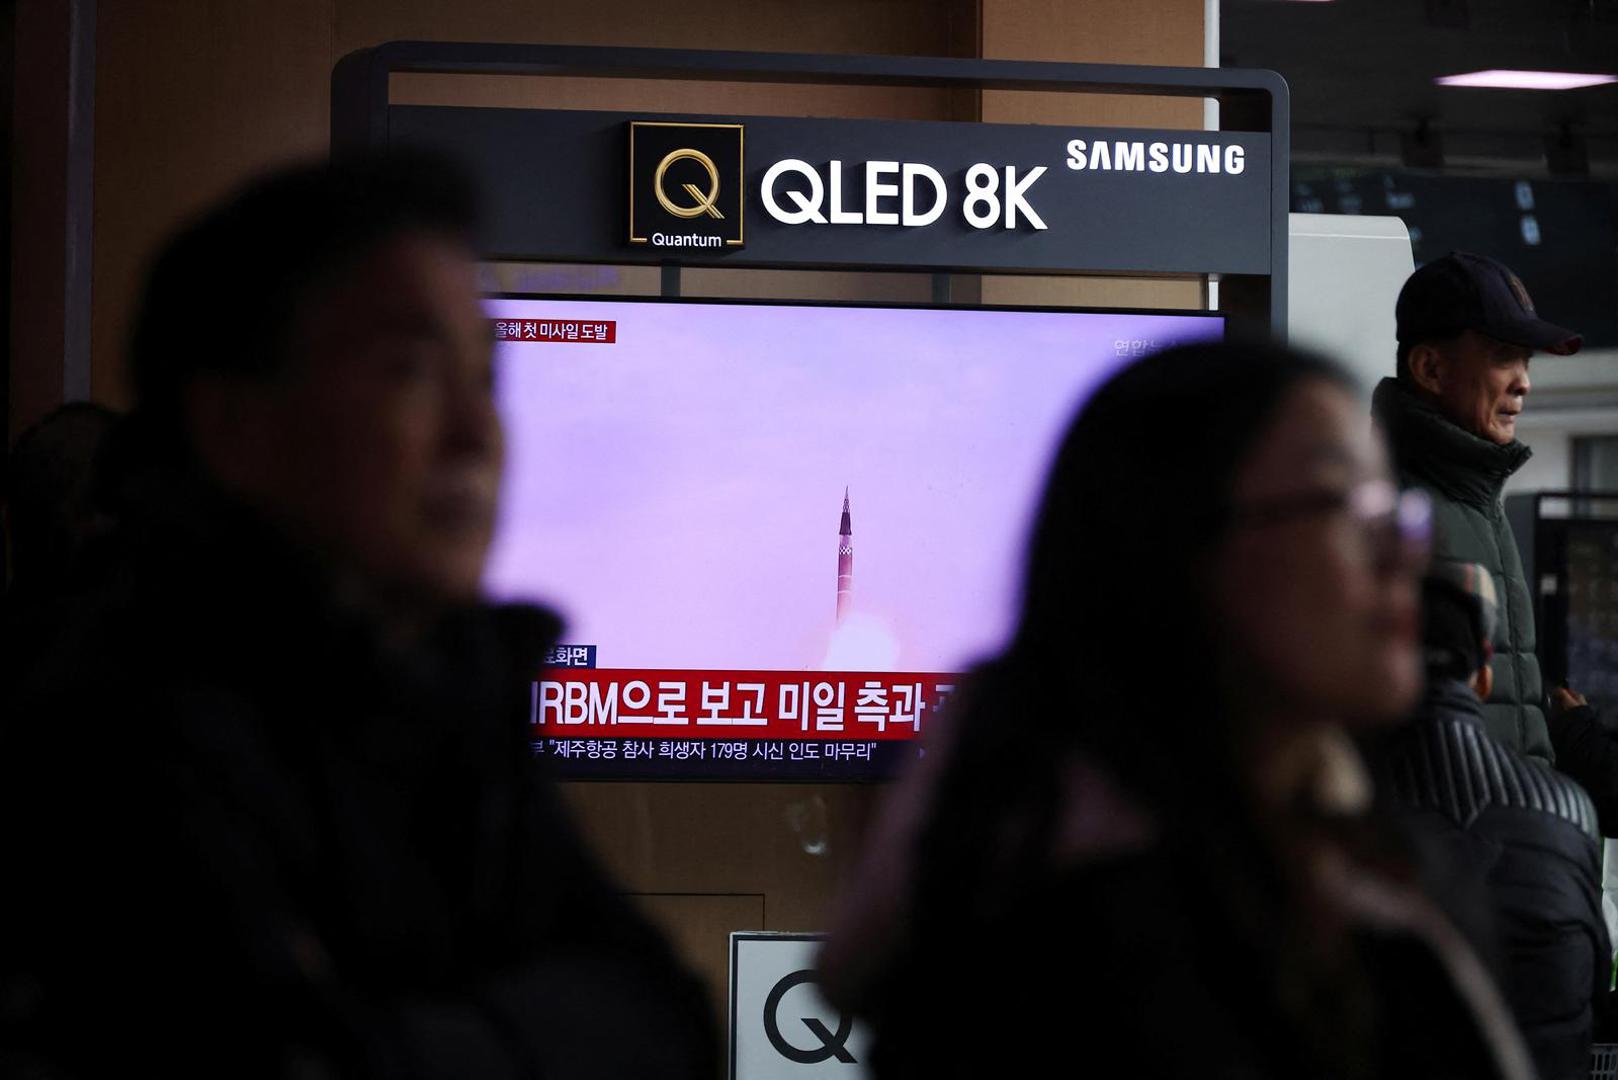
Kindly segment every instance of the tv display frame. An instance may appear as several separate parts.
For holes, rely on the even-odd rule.
[[[1091,390],[1113,372],[1159,347],[1185,340],[1216,340],[1229,333],[1229,316],[1208,311],[489,292],[484,299],[497,332],[497,399],[507,426],[507,480],[486,582],[493,600],[536,600],[558,609],[570,625],[530,689],[535,751],[560,778],[859,782],[886,779],[909,757],[970,664],[991,654],[1011,622],[1027,527],[1056,438]],[[794,384],[772,407],[821,412],[883,446],[874,418],[906,411],[904,394],[929,362],[958,380],[968,376],[1001,413],[1017,403],[1019,364],[1070,380],[1072,394],[1038,386],[1022,406],[1038,412],[1038,434],[987,428],[1021,446],[995,449],[1027,473],[1008,515],[1006,499],[986,486],[980,461],[954,453],[926,412],[907,411],[895,448],[910,449],[902,434],[928,439],[945,472],[933,485],[953,483],[1000,508],[960,560],[933,540],[951,532],[924,525],[934,506],[909,499],[900,478],[861,470],[842,439],[823,437],[811,453],[849,467],[831,469],[807,509],[774,505],[781,490],[795,499],[805,482],[795,460],[774,463],[775,434],[806,429],[752,417],[747,455],[733,451],[694,479],[679,429],[715,399],[689,390],[683,376],[742,395],[779,393],[776,381]],[[1069,339],[1107,340],[1115,355],[1070,361],[1057,349],[1020,357],[977,354],[888,353],[864,339],[865,359],[795,357],[786,343],[766,359],[713,354],[747,349],[755,322],[802,312],[822,333],[833,318],[857,328],[863,319],[971,323],[980,336],[998,319],[1028,335],[1035,319]],[[579,384],[621,339],[624,313],[660,313],[676,324],[719,315],[705,342],[677,339],[669,358],[635,356],[640,382],[614,375],[630,395],[669,373],[654,402],[630,402]],[[972,596],[940,598],[914,578],[871,611],[865,581],[888,571],[897,579],[910,551],[922,562],[976,565]],[[773,635],[764,662],[733,661],[723,619],[698,632],[684,616],[713,593]],[[809,629],[787,642],[731,579],[775,581],[788,581],[775,611],[797,611]],[[684,524],[634,473],[634,462],[683,474],[695,521]],[[677,647],[612,645],[600,628],[630,625],[642,601],[666,605],[647,621]],[[567,345],[577,377],[540,367],[514,375],[516,347]],[[920,610],[973,611],[954,661],[942,662],[947,649]],[[749,535],[727,507],[769,503],[775,510],[751,535],[774,539],[767,557],[735,546]],[[546,377],[578,396],[544,421],[514,423],[512,396],[531,395],[541,414],[562,396]],[[658,540],[636,552],[611,504],[626,497]],[[874,370],[861,402],[819,401],[816,394],[844,392]],[[868,532],[874,527],[903,531],[908,520],[918,531],[885,547]],[[1159,330],[1117,338],[1103,328],[1131,324]],[[824,592],[824,612],[802,594],[810,578]],[[853,544],[845,544],[844,488],[846,483]],[[906,633],[896,627],[912,607],[918,616]],[[728,504],[706,486],[733,486]],[[613,437],[613,423],[635,431]],[[726,476],[733,463],[746,477]]]

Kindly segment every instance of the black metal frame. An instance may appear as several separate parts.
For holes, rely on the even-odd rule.
[[[1567,525],[1588,522],[1618,522],[1618,491],[1588,491],[1542,491],[1507,497],[1506,510],[1517,538],[1533,601],[1538,644],[1537,649],[1547,689],[1566,676],[1567,654],[1566,618],[1568,600],[1564,575]],[[1544,502],[1567,502],[1568,514],[1548,517],[1542,511]],[[1549,595],[1542,589],[1544,576],[1555,571],[1558,588]],[[1604,504],[1611,509],[1604,513],[1591,513],[1583,504]]]
[[[1262,70],[1187,68],[893,56],[835,55],[515,44],[397,41],[350,53],[335,66],[332,85],[331,130],[333,151],[386,144],[389,139],[389,80],[396,73],[542,76],[816,84],[841,84],[1151,96],[1214,98],[1221,103],[1221,130],[1267,133],[1271,138],[1271,215],[1269,275],[1225,275],[1221,281],[1221,310],[1261,317],[1277,336],[1284,335],[1287,295],[1290,123],[1289,90],[1279,74]]]
[[[938,311],[967,311],[1115,315],[1158,315],[1186,318],[1226,318],[1225,313],[1203,309],[1174,309],[1168,308],[1136,309],[1112,307],[999,304],[873,300],[812,299],[783,297],[749,297],[629,294],[546,291],[496,291],[480,293],[485,299],[578,302],[714,305],[745,307],[781,306],[786,307],[847,308]]]

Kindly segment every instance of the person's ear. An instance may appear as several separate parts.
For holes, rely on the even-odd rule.
[[[1440,348],[1432,343],[1421,343],[1411,347],[1407,360],[1411,379],[1416,386],[1428,394],[1436,396],[1441,393],[1445,378],[1446,366],[1445,358]]]
[[[1487,702],[1492,693],[1494,679],[1492,671],[1492,664],[1486,663],[1472,676],[1471,685],[1480,701]]]

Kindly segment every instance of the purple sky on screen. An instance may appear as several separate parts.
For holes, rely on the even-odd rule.
[[[507,435],[508,459],[501,518],[485,581],[491,597],[550,603],[567,618],[567,642],[596,645],[601,667],[953,671],[999,646],[1012,622],[1026,530],[1055,443],[1080,402],[1123,362],[1115,342],[1173,343],[1219,336],[1221,320],[1185,316],[516,300],[490,300],[492,317],[616,320],[617,343],[502,343],[497,348],[498,397]],[[845,484],[851,492],[855,575],[852,616],[833,642],[838,523]]]

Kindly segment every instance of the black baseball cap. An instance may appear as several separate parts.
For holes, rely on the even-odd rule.
[[[1570,355],[1578,351],[1584,339],[1578,333],[1540,319],[1522,281],[1508,268],[1494,259],[1466,252],[1452,252],[1417,269],[1404,284],[1396,304],[1397,340],[1404,344],[1451,337],[1466,330],[1476,330],[1498,340],[1558,355]]]

